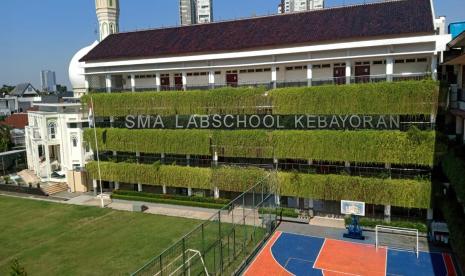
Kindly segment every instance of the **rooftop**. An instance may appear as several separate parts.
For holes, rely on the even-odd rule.
[[[279,46],[295,46],[335,41],[345,41],[389,37],[402,37],[414,35],[427,35],[434,34],[433,17],[430,0],[398,0],[384,2],[325,9],[296,13],[260,17],[231,21],[167,28],[121,33],[111,35],[101,42],[79,61],[87,62],[111,60],[147,58],[193,54],[247,50],[269,48]]]

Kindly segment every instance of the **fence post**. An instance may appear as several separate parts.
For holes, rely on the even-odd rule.
[[[164,275],[163,274],[163,269],[162,258],[162,254],[160,254],[160,260],[159,258],[160,268],[160,276]]]
[[[219,240],[220,258],[220,263],[219,261],[220,267],[220,275],[222,275],[223,271],[223,252],[222,243],[221,226],[221,211],[222,210],[218,211],[218,223],[219,233],[219,237],[218,242]]]
[[[182,239],[182,244],[183,254],[182,252],[183,260],[183,274],[184,276],[187,270],[186,267],[186,257],[185,252],[186,254],[185,238]]]

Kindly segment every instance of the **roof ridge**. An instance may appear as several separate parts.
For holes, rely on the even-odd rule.
[[[228,19],[206,23],[200,23],[188,25],[165,26],[142,29],[138,29],[129,31],[122,31],[109,36],[116,36],[120,34],[126,34],[140,32],[146,32],[158,30],[163,30],[181,28],[186,28],[205,25],[210,25],[231,22],[244,21],[257,19],[274,17],[281,16],[289,16],[298,14],[322,12],[331,10],[352,8],[356,7],[377,5],[391,3],[396,2],[413,1],[411,0],[374,0],[373,2],[365,3],[352,4],[346,5],[336,6],[320,9],[309,10],[301,11],[279,14],[272,14],[255,16],[247,17],[240,18]]]

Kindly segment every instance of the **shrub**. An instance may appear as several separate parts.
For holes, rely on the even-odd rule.
[[[186,196],[166,194],[159,194],[140,192],[121,190],[115,190],[112,195],[119,195],[132,196],[143,197],[163,199],[167,199],[183,201],[189,201],[205,203],[210,203],[221,204],[225,205],[229,203],[231,201],[227,199],[217,199],[210,197],[190,196]]]
[[[372,204],[389,205],[410,208],[429,208],[431,204],[431,181],[422,180],[390,179],[370,178],[341,175],[321,175],[311,174],[289,173],[280,172],[278,175],[278,181],[281,195],[288,196],[297,196],[307,198],[330,200],[336,201],[343,200],[352,200],[361,201]]]
[[[112,198],[116,199],[136,201],[149,202],[155,203],[168,204],[186,206],[206,208],[215,209],[220,209],[226,205],[222,204],[206,202],[201,202],[185,200],[179,200],[167,198],[160,198],[140,196],[126,195],[114,194],[116,195],[112,195]]]
[[[426,233],[428,232],[428,228],[426,224],[427,223],[416,221],[418,222],[403,220],[393,220],[390,222],[386,222],[383,220],[367,218],[360,218],[359,222],[361,226],[366,227],[372,228],[374,229],[377,225],[381,225],[394,227],[409,228],[416,229],[420,232],[422,233]],[[351,217],[346,217],[345,220],[345,224],[347,225],[351,224]]]
[[[305,131],[301,130],[279,130],[275,131],[257,130],[156,130],[152,129],[134,130],[109,128],[109,129],[97,129],[97,138],[100,151],[130,151],[135,152],[206,155],[211,154],[210,143],[220,156],[235,157],[264,158],[297,159],[336,161],[343,161],[371,163],[412,164],[427,166],[433,166],[435,157],[436,135],[435,131],[415,131],[409,132],[364,130],[356,131],[322,130]],[[87,129],[84,134],[85,139],[95,148],[93,130]]]
[[[396,206],[410,208],[430,208],[431,182],[426,180],[412,180],[368,178],[340,175],[324,175],[278,172],[277,177],[273,174],[266,180],[280,191],[280,195],[327,200],[355,200],[369,203]],[[151,185],[165,185],[175,187],[186,187],[208,189],[215,187],[227,191],[243,192],[267,176],[268,172],[262,169],[253,168],[220,167],[215,169],[172,166],[148,165],[121,163],[101,162],[102,180],[132,183],[141,183]],[[89,162],[86,167],[92,177],[97,175],[97,169],[96,162]]]
[[[465,202],[465,163],[462,158],[457,157],[452,151],[445,155],[441,163],[443,171],[449,180],[458,197],[463,202]]]

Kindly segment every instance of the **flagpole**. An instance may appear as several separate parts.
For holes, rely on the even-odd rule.
[[[100,194],[101,204],[101,208],[104,208],[103,192],[101,174],[100,163],[98,146],[96,128],[96,126],[94,118],[92,118],[92,123],[94,131],[94,134],[96,149],[97,162],[99,181]],[[93,100],[92,96],[90,97],[91,103],[91,114],[94,109]]]

